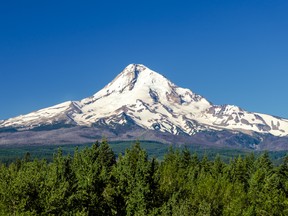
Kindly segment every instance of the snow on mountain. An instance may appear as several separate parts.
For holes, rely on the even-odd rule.
[[[230,105],[214,105],[201,96],[192,92],[191,90],[179,87],[161,75],[141,64],[130,64],[111,82],[101,90],[92,96],[79,101],[70,101],[34,112],[13,118],[0,122],[0,128],[15,128],[18,130],[26,130],[48,125],[60,124],[61,125],[78,125],[82,126],[95,127],[103,125],[113,127],[116,125],[125,125],[131,123],[135,124],[145,129],[155,130],[170,133],[176,135],[181,133],[192,135],[201,131],[214,130],[225,130],[237,131],[248,134],[255,132],[265,134],[270,134],[276,136],[288,136],[288,120],[264,114],[248,112],[236,106]]]

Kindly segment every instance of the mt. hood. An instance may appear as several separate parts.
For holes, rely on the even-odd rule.
[[[79,101],[69,101],[31,113],[6,120],[0,122],[0,144],[20,144],[83,143],[91,141],[104,136],[113,140],[131,140],[140,139],[160,141],[165,143],[182,142],[178,144],[190,144],[209,145],[259,149],[288,149],[288,120],[264,114],[248,112],[236,106],[230,105],[214,105],[203,97],[187,89],[179,87],[161,75],[141,64],[130,64],[111,82],[101,90],[92,96]]]

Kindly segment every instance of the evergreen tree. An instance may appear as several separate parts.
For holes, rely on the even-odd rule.
[[[131,149],[127,149],[124,156],[120,156],[117,164],[113,172],[113,176],[115,179],[115,201],[114,199],[115,206],[114,211],[116,215],[147,215],[153,206],[153,201],[154,199],[149,196],[154,195],[150,192],[153,187],[153,181],[150,180],[153,178],[155,167],[151,166],[151,164],[148,160],[147,152],[140,148],[140,144],[138,141]]]
[[[65,215],[65,213],[69,212],[73,205],[71,198],[72,198],[76,191],[76,181],[74,173],[71,166],[72,159],[70,156],[64,157],[61,149],[60,148],[54,156],[53,161],[48,167],[48,172],[44,182],[43,183],[43,189],[41,195],[43,202],[44,207],[45,205],[44,213],[47,214]]]
[[[76,192],[73,197],[73,202],[76,207],[77,205],[77,211],[84,212],[90,215],[110,215],[112,214],[111,210],[109,206],[109,194],[106,190],[110,180],[111,176],[111,171],[113,166],[116,162],[115,156],[113,152],[109,146],[106,140],[102,140],[101,144],[98,142],[94,143],[91,148],[87,148],[80,152],[76,151],[74,156],[73,165],[73,172],[75,173],[77,184]]]

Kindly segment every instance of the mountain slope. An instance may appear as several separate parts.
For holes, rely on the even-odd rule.
[[[144,131],[148,130],[156,132],[161,132],[165,134],[180,135],[187,137],[198,137],[202,134],[211,131],[217,132],[226,131],[233,134],[244,134],[251,137],[257,137],[257,144],[263,142],[265,136],[288,137],[288,120],[264,114],[248,112],[236,106],[230,105],[214,105],[201,96],[192,92],[191,90],[179,87],[161,75],[143,65],[135,64],[130,64],[111,82],[101,90],[92,96],[79,101],[69,101],[25,115],[13,118],[0,122],[0,131],[15,130],[19,131],[36,130],[42,129],[43,130],[68,127],[100,128],[108,130],[112,130],[119,135],[118,131],[123,131],[131,130],[132,126]]]

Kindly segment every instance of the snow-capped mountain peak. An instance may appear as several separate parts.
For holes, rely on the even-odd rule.
[[[110,94],[114,92],[122,92],[125,90],[132,90],[134,86],[138,79],[139,74],[142,73],[150,73],[146,70],[150,70],[148,68],[143,65],[139,64],[130,64],[111,82],[106,86],[104,87],[103,91],[107,93],[105,94]]]
[[[163,76],[141,64],[130,64],[111,82],[100,91],[95,94],[94,96],[95,98],[109,95],[113,93],[121,93],[124,91],[129,91],[133,90],[135,86],[138,88],[152,87],[152,88],[158,85],[158,88],[160,88],[165,91],[169,91],[170,88],[175,85],[173,84]]]
[[[270,134],[276,136],[288,136],[288,120],[262,114],[248,112],[234,105],[213,105],[203,97],[192,92],[191,90],[179,87],[160,74],[141,64],[130,64],[111,82],[102,89],[92,96],[79,101],[70,101],[21,116],[0,122],[0,128],[14,128],[18,130],[28,130],[49,125],[61,125],[93,127],[104,126],[113,128],[117,125],[121,125],[134,124],[146,130],[154,130],[174,134],[185,134],[190,136],[202,131],[217,131],[226,130],[246,133],[249,134],[256,132],[262,134]]]

